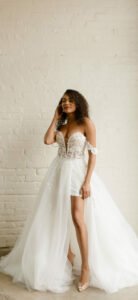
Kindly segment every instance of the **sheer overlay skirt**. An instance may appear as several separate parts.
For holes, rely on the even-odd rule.
[[[0,272],[11,275],[13,282],[21,282],[30,290],[34,289],[42,291],[64,292],[69,289],[76,275],[80,275],[81,271],[81,258],[74,226],[71,215],[71,195],[80,195],[80,189],[83,182],[86,170],[86,165],[83,159],[63,159],[57,155],[50,165],[46,174],[43,180],[33,208],[28,216],[23,229],[12,250],[8,255],[2,257],[0,261]],[[84,217],[88,232],[88,256],[90,271],[90,286],[97,287],[110,293],[115,292],[121,288],[138,284],[138,239],[132,228],[125,219],[116,205],[103,182],[97,174],[93,171],[91,179],[91,195],[85,200],[85,206]],[[67,257],[68,253],[69,243],[70,241],[72,250],[76,255],[73,268]]]

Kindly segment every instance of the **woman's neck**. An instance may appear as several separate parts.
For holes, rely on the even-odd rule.
[[[69,125],[75,121],[75,117],[74,113],[67,115],[67,122]]]

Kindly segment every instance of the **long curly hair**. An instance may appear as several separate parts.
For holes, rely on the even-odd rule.
[[[69,99],[73,100],[76,106],[76,109],[74,113],[75,113],[75,117],[77,124],[81,124],[84,123],[84,117],[89,117],[89,106],[87,101],[83,95],[79,92],[75,90],[69,89],[67,89],[64,94],[65,94],[69,96]],[[61,114],[61,117],[57,120],[56,127],[57,130],[61,130],[60,129],[66,122],[67,118],[67,114],[64,112],[63,112],[61,104],[62,104],[62,97],[59,102],[59,114]]]

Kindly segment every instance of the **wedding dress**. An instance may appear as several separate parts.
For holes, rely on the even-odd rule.
[[[84,155],[90,150],[95,156],[98,152],[98,149],[89,143],[85,136],[80,132],[75,132],[70,136],[66,145],[63,135],[61,131],[56,130],[56,142],[53,144],[58,147],[58,151],[55,157],[51,163],[43,180],[34,206],[27,219],[23,229],[14,246],[10,253],[1,257],[0,264],[0,272],[13,276],[12,282],[21,282],[29,291],[34,290],[58,292],[63,292],[67,291],[75,278],[75,275],[81,275],[81,257],[71,213],[71,195],[81,196],[79,192],[87,170],[87,162]],[[88,232],[88,259],[90,270],[90,287],[97,287],[109,293],[115,292],[122,288],[132,286],[138,284],[138,239],[132,228],[125,219],[116,205],[103,182],[93,169],[90,182],[91,190],[91,194],[85,201],[84,217]],[[68,253],[69,243],[71,243],[71,251],[76,254],[73,268],[67,257]]]

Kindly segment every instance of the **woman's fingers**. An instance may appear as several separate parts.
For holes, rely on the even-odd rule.
[[[90,195],[90,191],[86,190],[83,192],[83,197],[84,199],[89,197]]]
[[[84,191],[82,187],[80,190],[80,195],[81,193],[83,200],[84,198]]]
[[[90,195],[90,190],[85,188],[86,187],[82,187],[80,190],[80,194],[81,194],[83,199],[88,198]]]

